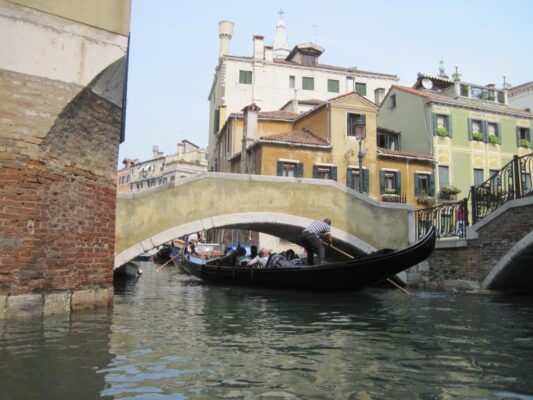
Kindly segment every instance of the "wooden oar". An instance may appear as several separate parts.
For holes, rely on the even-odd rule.
[[[156,272],[158,272],[169,263],[174,259],[180,255],[179,253],[177,254],[169,259],[169,260],[156,269]]]
[[[332,245],[325,242],[322,242],[326,245],[340,253],[350,258],[350,259],[354,259],[355,257]],[[390,279],[388,278],[385,279],[394,286],[406,293],[406,294],[411,295],[411,293],[404,288],[399,285]]]

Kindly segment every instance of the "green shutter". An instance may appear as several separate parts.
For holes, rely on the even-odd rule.
[[[383,194],[385,193],[385,172],[386,171],[382,170],[380,172],[380,193]]]
[[[488,122],[485,120],[483,120],[481,126],[482,126],[484,142],[487,143],[488,141]]]
[[[363,192],[368,193],[369,193],[369,173],[368,169],[363,169],[362,174],[363,172]]]
[[[337,166],[332,166],[331,169],[331,174],[332,178],[331,179],[335,181],[337,181]]]
[[[367,92],[367,88],[366,83],[356,83],[356,92],[361,95],[364,96],[366,96]]]
[[[436,136],[437,134],[438,123],[437,114],[433,113],[432,116],[433,134],[433,136]]]
[[[470,118],[467,119],[468,129],[468,136],[469,140],[473,140],[473,132],[472,119]]]
[[[353,188],[353,177],[352,170],[351,168],[347,168],[346,175],[346,186],[350,188]]]
[[[282,176],[283,174],[283,162],[281,161],[277,161],[277,176]]]
[[[430,174],[429,177],[429,182],[428,195],[432,197],[435,196],[435,182],[433,174]]]
[[[452,116],[450,115],[448,115],[446,119],[446,126],[448,133],[448,135],[450,138],[453,137],[452,122]]]
[[[313,165],[313,169],[312,176],[315,180],[316,179],[318,178],[318,167],[317,165]]]
[[[402,172],[398,171],[396,173],[396,194],[400,195],[401,193],[401,173]]]
[[[501,129],[501,125],[502,124],[498,123],[496,125],[496,132],[500,146],[502,143],[502,138]]]
[[[516,143],[517,147],[520,147],[520,129],[517,125],[516,130]]]
[[[415,187],[415,191],[414,192],[415,196],[418,196],[420,191],[420,175],[419,173],[415,173],[414,176]]]
[[[304,167],[303,163],[299,162],[296,166],[296,177],[303,177],[303,167]]]

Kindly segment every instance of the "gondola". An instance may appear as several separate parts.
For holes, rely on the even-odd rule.
[[[345,261],[331,262],[313,266],[303,265],[286,268],[269,268],[257,269],[227,265],[227,257],[206,260],[187,254],[182,259],[179,266],[183,272],[198,277],[207,282],[304,290],[319,291],[355,291],[384,280],[424,260],[431,255],[435,246],[436,234],[433,226],[421,240],[406,248],[399,250],[384,249],[373,253]]]

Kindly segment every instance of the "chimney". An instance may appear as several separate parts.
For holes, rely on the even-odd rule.
[[[220,48],[219,57],[222,57],[228,54],[229,48],[229,43],[232,37],[234,24],[230,21],[220,21],[219,24],[219,28]]]
[[[257,126],[258,112],[261,109],[254,103],[242,109],[244,116],[244,123],[242,144],[241,157],[241,173],[248,173],[250,169],[248,168],[247,151],[248,144],[255,141],[257,133]]]
[[[384,88],[378,88],[374,90],[375,100],[375,104],[379,106],[384,98],[385,90]]]
[[[264,50],[264,36],[256,35],[253,36],[253,41],[254,59],[256,59],[263,60],[265,51]]]
[[[265,51],[265,61],[270,62],[272,62],[274,57],[273,50],[272,46],[266,46],[264,47]]]
[[[180,155],[184,153],[185,151],[185,147],[184,143],[180,142],[178,142],[177,145],[177,155]]]
[[[160,154],[158,145],[154,145],[152,149],[152,158],[155,159],[159,157],[161,153]]]

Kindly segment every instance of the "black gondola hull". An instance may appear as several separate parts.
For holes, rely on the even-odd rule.
[[[218,260],[212,260],[207,263],[203,260],[188,255],[183,258],[179,267],[186,273],[196,276],[207,282],[226,283],[243,285],[318,291],[351,291],[360,289],[385,279],[413,266],[426,259],[432,253],[435,246],[435,232],[433,227],[425,237],[418,242],[405,249],[395,251],[391,250],[378,252],[348,261],[324,264],[317,266],[299,266],[292,268],[271,268],[257,269],[216,265]]]

